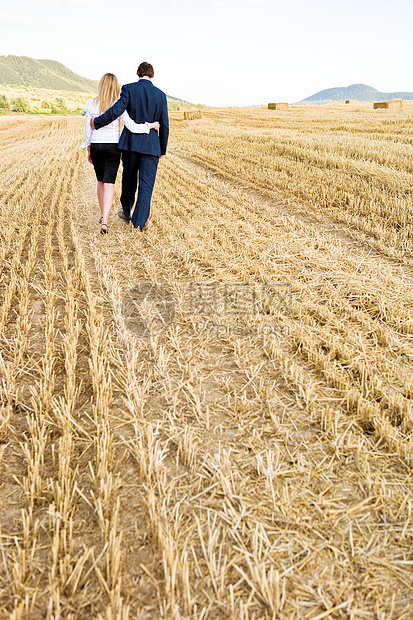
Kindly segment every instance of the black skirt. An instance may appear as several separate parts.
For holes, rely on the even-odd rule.
[[[101,182],[114,184],[116,179],[117,172],[120,164],[121,154],[117,143],[91,143],[90,148],[90,153],[96,175],[97,180]]]

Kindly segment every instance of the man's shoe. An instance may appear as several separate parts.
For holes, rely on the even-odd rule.
[[[119,211],[118,212],[118,216],[124,221],[125,221],[128,225],[131,220],[131,218],[130,216],[126,216],[122,209]]]

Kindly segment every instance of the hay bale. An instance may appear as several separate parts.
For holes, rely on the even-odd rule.
[[[200,119],[202,118],[202,114],[201,110],[185,110],[184,113],[184,120],[191,120]]]
[[[288,103],[281,102],[279,103],[269,103],[268,105],[268,109],[271,110],[288,110],[289,108],[289,107]]]
[[[374,102],[373,105],[373,109],[401,109],[402,107],[402,100],[400,99],[393,99],[395,100],[390,100],[378,102]]]
[[[351,104],[358,103],[358,100],[349,100],[351,99],[347,100],[346,99],[345,104]]]

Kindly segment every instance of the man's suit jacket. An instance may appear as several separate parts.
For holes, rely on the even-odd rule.
[[[149,134],[136,134],[131,132],[124,126],[118,145],[119,149],[157,156],[165,155],[169,132],[169,124],[166,95],[161,90],[154,86],[149,79],[140,79],[140,81],[122,86],[119,100],[103,114],[93,120],[96,129],[105,126],[117,118],[126,110],[131,118],[137,123],[152,122],[159,121],[160,125],[159,136],[157,130],[151,129]]]

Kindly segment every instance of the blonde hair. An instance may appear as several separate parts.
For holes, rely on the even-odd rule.
[[[120,91],[120,86],[118,80],[115,75],[110,73],[106,73],[101,77],[98,87],[98,91],[97,96],[95,100],[97,106],[101,114],[107,111],[112,105],[119,97]]]

